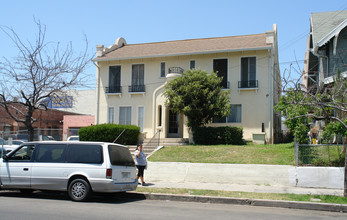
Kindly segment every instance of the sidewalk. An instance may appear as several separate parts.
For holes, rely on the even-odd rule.
[[[291,166],[253,165],[209,164],[178,163],[176,162],[169,163],[153,162],[148,162],[148,168],[145,172],[145,181],[148,185],[138,187],[159,188],[176,188],[193,189],[216,190],[240,192],[271,193],[284,193],[314,195],[326,195],[343,196],[343,190],[341,187],[341,170],[337,168],[332,170],[320,169],[301,169]],[[181,195],[150,193],[133,193],[134,198],[143,198],[155,200],[212,203],[272,207],[336,212],[347,212],[347,205],[343,204],[308,202],[240,198],[185,195]],[[307,185],[311,185],[316,187],[302,187]],[[323,183],[319,183],[322,179]]]

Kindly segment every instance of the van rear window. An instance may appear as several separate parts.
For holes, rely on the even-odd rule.
[[[110,161],[112,165],[129,166],[135,166],[135,163],[128,148],[122,147],[115,145],[109,145],[108,148],[110,157]]]
[[[70,144],[69,146],[69,150],[67,156],[67,162],[72,163],[98,163],[98,164],[103,162],[102,151],[102,146],[98,145],[87,145],[77,144],[79,145]]]

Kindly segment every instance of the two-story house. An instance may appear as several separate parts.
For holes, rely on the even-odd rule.
[[[274,24],[272,30],[265,33],[251,35],[183,40],[137,44],[129,44],[122,38],[118,38],[115,44],[107,48],[102,45],[97,46],[96,57],[93,61],[97,68],[97,95],[96,124],[109,123],[138,125],[147,138],[152,138],[159,130],[162,138],[189,138],[189,130],[186,126],[186,118],[182,115],[172,112],[165,104],[165,99],[162,95],[167,82],[179,76],[186,70],[196,68],[209,72],[216,71],[219,76],[223,77],[222,86],[230,91],[231,114],[227,117],[215,120],[208,126],[243,126],[245,140],[265,140],[269,143],[273,142],[279,134],[281,121],[279,115],[275,113],[273,107],[277,102],[280,95],[281,83],[278,61],[277,28]]]
[[[310,19],[310,33],[307,40],[307,50],[305,56],[305,63],[303,77],[303,84],[307,90],[308,89],[326,85],[334,81],[334,77],[340,72],[342,78],[347,78],[347,10],[343,11],[336,11],[330,12],[312,13]]]

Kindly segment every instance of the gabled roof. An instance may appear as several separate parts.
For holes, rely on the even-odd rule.
[[[336,11],[330,12],[312,13],[311,16],[311,20],[312,36],[313,44],[314,48],[320,47],[327,43],[330,39],[339,34],[342,29],[347,26],[347,10],[343,11]]]
[[[94,61],[120,60],[129,59],[173,56],[184,55],[201,54],[214,53],[238,51],[258,50],[271,48],[271,44],[266,44],[266,34],[256,34],[254,35],[234,36],[228,37],[210,38],[196,39],[173,41],[138,44],[126,44],[123,46],[95,58]]]

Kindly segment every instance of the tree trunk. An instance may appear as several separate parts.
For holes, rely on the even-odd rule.
[[[27,115],[26,116],[25,124],[27,128],[28,132],[28,141],[33,141],[34,139],[34,130],[31,120],[32,113],[31,112],[33,111],[29,110]]]

